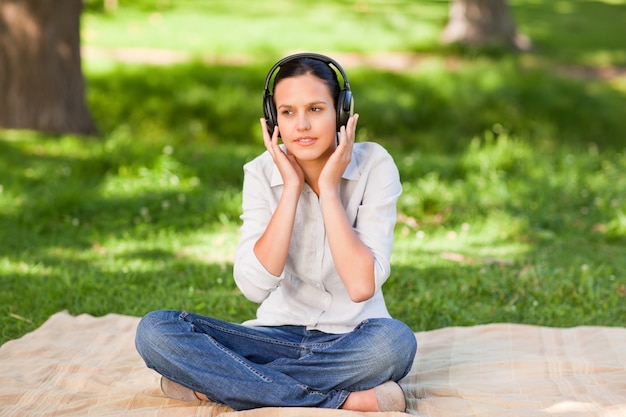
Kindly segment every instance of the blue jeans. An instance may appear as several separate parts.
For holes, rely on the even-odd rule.
[[[273,406],[339,408],[351,392],[370,389],[389,380],[398,381],[409,372],[417,349],[417,342],[411,329],[399,320],[380,318],[365,320],[351,332],[344,334],[330,334],[297,326],[251,327],[189,313],[176,311],[156,311],[146,315],[139,324],[136,337],[137,350],[148,366],[167,378],[206,396],[213,401],[225,404],[236,410]]]

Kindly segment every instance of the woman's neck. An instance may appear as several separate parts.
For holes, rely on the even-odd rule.
[[[298,161],[304,173],[304,179],[306,183],[310,186],[315,193],[319,196],[320,192],[318,182],[321,173],[325,165],[325,161],[315,160],[317,161]]]

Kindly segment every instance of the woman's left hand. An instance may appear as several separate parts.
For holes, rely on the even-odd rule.
[[[339,142],[335,150],[326,163],[319,177],[318,184],[321,193],[323,189],[336,191],[340,180],[351,159],[353,147],[355,140],[356,128],[359,116],[358,114],[353,114],[348,120],[345,126],[341,126],[339,134]]]

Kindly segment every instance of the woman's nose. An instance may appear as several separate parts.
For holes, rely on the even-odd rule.
[[[308,120],[308,118],[305,113],[303,113],[298,116],[298,120],[297,127],[300,130],[306,130],[310,128],[310,124]]]

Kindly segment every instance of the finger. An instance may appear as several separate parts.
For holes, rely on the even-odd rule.
[[[340,128],[338,136],[338,146],[345,144],[346,140],[347,131],[346,130],[346,126],[342,125]]]
[[[346,128],[348,134],[354,139],[355,137],[356,127],[358,122],[359,116],[358,112],[349,118]]]
[[[350,118],[349,123],[351,123],[351,127],[354,131],[355,130],[360,116],[358,115],[360,114],[356,113]]]
[[[348,122],[346,126],[346,130],[347,144],[349,144],[351,148],[352,146],[356,140],[356,127],[359,117],[358,113],[349,118]]]
[[[338,145],[351,146],[355,141],[355,137],[356,123],[358,119],[358,115],[350,117],[347,122],[345,126],[340,127],[339,137],[339,141]]]
[[[262,127],[262,134],[265,147],[269,150],[271,146],[271,138],[268,131],[267,127],[267,123],[265,119],[266,118],[260,118],[260,123]]]
[[[279,128],[277,124],[274,128],[272,135],[271,142],[273,147],[275,147],[278,149],[280,149],[278,144],[279,132]]]

